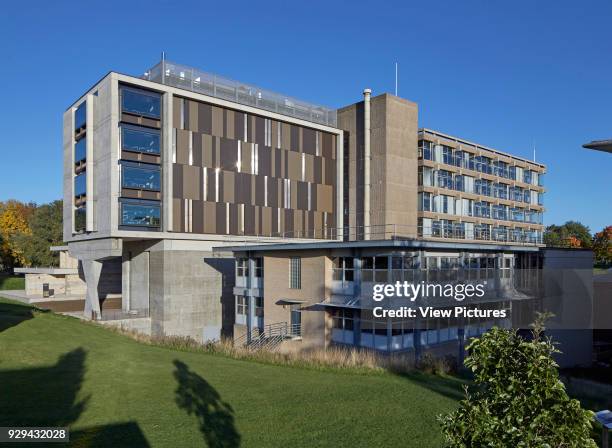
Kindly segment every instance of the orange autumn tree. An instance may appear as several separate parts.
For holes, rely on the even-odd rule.
[[[582,243],[577,237],[573,236],[569,236],[567,239],[567,246],[571,248],[580,248]]]
[[[608,226],[600,232],[596,233],[593,239],[593,250],[596,263],[606,266],[612,265],[612,226]]]
[[[24,234],[31,234],[28,221],[35,208],[35,204],[27,204],[14,200],[9,200],[5,202],[0,202],[0,262],[3,268],[10,268],[21,265],[25,262],[23,252],[19,247],[16,241],[16,236]]]

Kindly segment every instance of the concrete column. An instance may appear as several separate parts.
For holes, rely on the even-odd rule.
[[[173,170],[173,125],[172,121],[173,113],[173,97],[172,93],[165,93],[162,98],[163,103],[162,114],[162,132],[163,140],[161,161],[162,159],[162,190],[163,230],[167,232],[172,231],[173,227],[172,200]]]
[[[94,115],[93,111],[94,105],[94,97],[92,94],[88,94],[86,98],[86,172],[86,231],[91,232],[95,230],[94,213],[94,177],[95,173],[94,152]]]
[[[371,89],[366,89],[363,91],[364,97],[364,208],[363,206],[364,214],[363,222],[364,224],[364,239],[369,241],[370,237],[370,192],[371,188],[370,171],[371,152],[370,145],[370,105]]]
[[[130,279],[131,257],[131,252],[123,253],[122,260],[122,307],[123,311],[128,312],[130,309]]]
[[[343,191],[344,187],[344,170],[343,166],[344,162],[344,147],[343,132],[337,137],[336,166],[337,164],[336,182],[336,225],[337,229],[336,234],[336,238],[340,240],[344,238],[343,228],[344,220],[344,195]]]
[[[86,318],[99,319],[101,316],[101,312],[99,300],[98,288],[102,266],[102,262],[95,260],[83,260],[82,265],[86,283],[87,290],[86,295],[84,313]]]

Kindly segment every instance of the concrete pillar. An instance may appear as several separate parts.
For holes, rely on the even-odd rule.
[[[83,271],[85,278],[87,289],[85,303],[84,314],[86,318],[98,319],[101,318],[101,312],[99,300],[98,288],[102,266],[102,262],[97,260],[83,260],[82,263]]]
[[[163,104],[162,112],[163,116],[162,127],[163,143],[162,148],[162,205],[163,215],[162,226],[164,231],[168,232],[172,231],[173,227],[172,201],[173,195],[172,189],[173,183],[173,125],[172,121],[173,113],[173,97],[172,93],[165,93],[162,98]]]
[[[371,189],[370,170],[371,155],[370,142],[370,105],[371,89],[366,89],[363,91],[364,99],[364,208],[363,206],[364,214],[363,222],[364,224],[364,240],[370,240],[370,193]]]
[[[86,163],[87,165],[85,173],[86,177],[86,232],[92,232],[95,230],[94,225],[94,177],[95,173],[94,150],[94,97],[92,94],[88,94],[86,98],[86,125],[87,129],[86,136]]]
[[[130,279],[131,257],[131,252],[127,252],[122,255],[122,308],[124,312],[128,312],[130,309]]]

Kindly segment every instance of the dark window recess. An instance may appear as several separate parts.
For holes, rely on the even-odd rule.
[[[121,87],[121,102],[122,112],[134,114],[157,119],[160,119],[161,102],[160,95],[153,92],[148,92],[136,89]]]
[[[159,154],[160,152],[160,135],[159,131],[123,125],[121,128],[121,136],[122,150],[141,152]]]
[[[75,118],[74,129],[75,131],[80,129],[86,126],[86,102],[84,101],[76,110],[74,120]]]
[[[82,207],[75,209],[74,216],[74,227],[76,232],[84,231],[86,227],[86,207]]]
[[[78,197],[86,195],[86,173],[81,173],[74,178],[74,197]]]
[[[124,165],[122,167],[122,187],[126,188],[143,189],[145,190],[160,191],[160,171],[159,167],[151,166],[151,167]]]
[[[160,204],[149,204],[142,202],[122,202],[120,206],[121,208],[121,225],[127,226],[150,227],[160,227]]]
[[[75,154],[74,159],[75,163],[77,163],[86,159],[86,137],[84,137],[75,143]]]

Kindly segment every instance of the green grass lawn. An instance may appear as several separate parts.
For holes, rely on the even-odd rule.
[[[401,376],[384,373],[360,374],[349,371],[306,369],[235,360],[216,355],[173,350],[139,343],[129,338],[72,318],[37,311],[15,302],[0,300],[0,426],[70,426],[73,446],[236,447],[317,447],[321,446],[350,447],[400,446],[426,448],[443,446],[436,415],[454,408],[462,393],[459,380],[416,374]]]
[[[5,275],[0,273],[0,290],[16,290],[25,289],[25,281],[24,277],[10,276]]]

